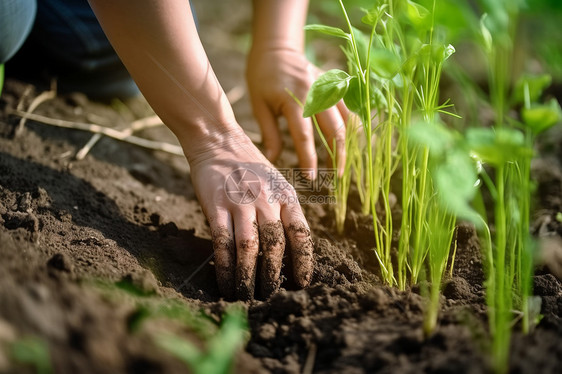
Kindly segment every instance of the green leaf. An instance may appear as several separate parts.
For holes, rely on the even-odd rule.
[[[361,21],[365,24],[372,26],[376,26],[380,20],[381,17],[385,10],[388,6],[388,4],[383,4],[379,6],[374,6],[369,10],[363,10],[366,14],[362,17]]]
[[[156,339],[157,345],[175,356],[186,364],[196,374],[220,374],[230,372],[233,360],[239,350],[243,347],[246,337],[247,325],[246,314],[242,309],[230,308],[224,317],[222,325],[219,331],[207,341],[207,350],[201,350],[192,342],[183,338],[167,333],[160,334]]]
[[[397,55],[390,51],[385,49],[376,49],[371,52],[371,59],[370,64],[372,71],[380,77],[387,79],[392,79],[398,72],[400,68],[401,64],[400,59]]]
[[[346,106],[349,110],[355,113],[359,114],[361,110],[362,105],[362,101],[360,89],[359,81],[356,77],[352,77],[349,83],[349,86],[343,98]]]
[[[525,74],[519,78],[515,85],[512,98],[512,102],[518,104],[525,104],[525,90],[528,89],[528,98],[530,103],[537,102],[545,89],[550,86],[552,81],[552,77],[548,74],[535,75],[531,75]]]
[[[431,26],[431,13],[424,7],[419,4],[412,1],[408,0],[406,14],[409,20],[414,26],[418,31],[424,31],[428,30]]]
[[[523,157],[532,157],[532,149],[525,146],[524,136],[521,132],[514,129],[506,128],[496,128],[498,129],[484,128],[471,128],[466,131],[466,140],[469,147],[483,162],[496,166],[504,165],[507,162],[516,160]]]
[[[194,370],[194,372],[197,372],[196,367],[201,364],[201,363],[204,358],[204,353],[193,343],[183,338],[168,333],[164,334],[164,333],[156,337],[156,343],[159,347],[172,354]]]
[[[309,91],[305,103],[303,117],[309,117],[323,111],[333,106],[344,97],[348,89],[352,77],[342,70],[334,69],[323,74],[314,82]]]
[[[454,140],[453,133],[444,126],[436,123],[428,123],[424,121],[420,121],[409,128],[408,135],[413,143],[428,147],[433,157],[440,157],[445,154],[447,150],[453,146]]]
[[[52,373],[52,369],[49,348],[46,342],[39,338],[31,337],[17,340],[11,344],[11,355],[16,361],[25,364],[29,364],[35,366],[35,372],[39,374],[45,374]]]
[[[521,113],[523,121],[532,131],[536,135],[550,128],[562,120],[562,110],[557,100],[553,98],[546,104],[535,104],[530,107],[532,108],[523,108]]]
[[[303,28],[308,31],[315,31],[328,35],[343,38],[349,40],[350,38],[350,34],[343,31],[342,29],[330,26],[323,25],[317,24],[310,24],[312,25],[307,25]]]
[[[480,222],[479,215],[470,206],[470,202],[478,191],[474,184],[477,180],[477,175],[474,164],[471,160],[466,150],[461,147],[457,147],[449,151],[446,158],[442,164],[436,167],[433,176],[435,186],[439,192],[440,198],[448,209],[453,213],[459,217],[470,221],[476,224]]]
[[[441,44],[423,44],[420,48],[418,52],[419,56],[430,60],[424,60],[436,64],[440,64],[447,60],[451,55],[455,53],[455,48],[451,44],[447,45]]]

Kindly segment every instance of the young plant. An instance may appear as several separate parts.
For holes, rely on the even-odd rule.
[[[246,338],[247,324],[245,313],[242,309],[231,308],[223,317],[223,322],[218,332],[207,341],[205,350],[200,350],[191,342],[175,335],[169,334],[161,334],[156,341],[157,345],[169,352],[181,360],[196,374],[222,374],[232,372],[233,359],[243,346]]]
[[[467,130],[466,137],[468,145],[478,159],[483,163],[494,167],[495,174],[494,183],[482,168],[482,179],[486,185],[494,202],[494,220],[495,232],[492,248],[487,248],[485,255],[487,260],[486,277],[487,300],[491,333],[493,337],[492,348],[496,372],[507,372],[508,363],[510,335],[512,317],[511,312],[516,294],[516,290],[511,287],[521,275],[516,274],[515,259],[517,255],[514,251],[515,245],[509,241],[509,233],[516,228],[510,227],[510,222],[515,214],[515,205],[507,199],[508,168],[522,159],[530,159],[533,151],[525,143],[523,134],[518,130],[503,127],[495,129],[483,128],[474,128]]]
[[[453,47],[435,42],[433,13],[413,1],[399,2],[381,1],[365,12],[362,22],[369,27],[368,37],[352,26],[341,0],[340,6],[348,27],[348,32],[332,27],[320,25],[308,25],[307,29],[342,38],[347,42],[343,48],[348,64],[348,72],[332,70],[322,75],[311,88],[305,104],[305,117],[326,109],[343,98],[349,109],[357,114],[363,126],[365,143],[364,158],[354,156],[353,164],[364,209],[363,213],[372,213],[376,256],[379,262],[383,281],[390,285],[397,285],[401,289],[406,289],[409,270],[411,284],[415,284],[424,265],[429,248],[427,234],[428,211],[432,197],[431,181],[428,172],[429,150],[423,145],[410,147],[408,135],[413,116],[420,117],[431,123],[438,114],[447,112],[448,104],[438,105],[438,89],[443,62],[455,51]],[[391,180],[395,171],[402,166],[402,216],[396,266],[393,261],[392,238],[395,230],[390,201],[391,197]],[[358,151],[350,151],[348,155],[357,155]],[[435,9],[436,1],[431,5]]]
[[[550,81],[549,77],[543,76],[532,79],[528,77],[522,79],[514,85],[511,103],[508,95],[512,80],[512,63],[518,16],[523,1],[505,1],[480,0],[480,4],[487,13],[482,16],[480,25],[484,50],[488,58],[490,98],[495,114],[494,129],[474,129],[467,133],[468,140],[472,145],[476,155],[493,167],[494,178],[484,178],[495,204],[494,214],[495,230],[493,251],[488,254],[487,288],[490,328],[493,338],[493,354],[496,371],[502,373],[507,371],[512,318],[511,308],[518,308],[522,314],[522,331],[529,332],[531,321],[531,291],[533,268],[532,242],[530,238],[530,202],[532,191],[530,166],[536,135],[558,122],[560,117],[560,108],[557,102],[553,101],[546,105],[533,104]],[[522,123],[507,116],[509,106],[523,101],[524,106],[521,115]]]
[[[304,116],[308,117],[318,113],[334,105],[339,101],[343,99],[350,110],[357,114],[362,124],[366,140],[366,178],[368,189],[369,212],[373,214],[373,227],[375,234],[375,253],[381,266],[381,272],[383,280],[390,285],[395,283],[392,267],[391,256],[392,221],[389,200],[390,176],[393,170],[391,142],[392,138],[391,121],[382,124],[378,127],[387,129],[377,139],[383,139],[385,147],[376,147],[378,153],[375,158],[373,143],[374,136],[372,118],[372,106],[375,96],[371,94],[371,48],[375,35],[375,29],[379,19],[383,16],[385,6],[381,6],[372,10],[366,19],[372,24],[369,41],[365,42],[360,32],[353,28],[343,4],[340,0],[339,3],[348,26],[349,32],[333,27],[321,25],[309,25],[305,29],[317,31],[344,39],[346,43],[344,50],[347,57],[350,73],[336,69],[326,72],[311,87],[304,106]],[[384,223],[379,222],[376,212],[376,205],[380,195],[386,213]]]
[[[427,259],[427,269],[430,286],[424,317],[424,332],[428,335],[432,333],[437,326],[441,286],[449,258],[451,259],[449,266],[452,270],[454,263],[455,251],[451,256],[451,249],[455,250],[457,246],[453,242],[456,221],[456,217],[479,223],[479,216],[469,205],[476,192],[475,183],[477,178],[475,165],[470,158],[468,150],[462,137],[451,130],[447,129],[445,125],[437,121],[430,123],[419,122],[409,130],[409,135],[412,145],[420,145],[429,150],[428,167],[428,173],[430,177],[431,198],[428,202],[425,241],[424,246],[428,248]]]
[[[19,363],[32,366],[37,374],[49,374],[53,372],[53,369],[48,344],[43,340],[37,337],[30,337],[19,339],[11,343],[11,355],[13,359]]]
[[[346,137],[345,138],[345,152],[348,156],[345,160],[343,170],[339,170],[338,166],[341,155],[337,155],[335,140],[331,146],[322,132],[318,123],[315,117],[311,115],[313,123],[322,143],[328,154],[332,163],[332,170],[334,174],[332,190],[336,203],[335,209],[336,225],[336,229],[339,234],[343,233],[344,226],[347,209],[347,200],[351,183],[351,174],[353,165],[356,160],[353,156],[357,147],[357,130],[354,118],[349,119],[345,126]],[[321,103],[329,95],[334,87],[333,84],[338,82],[338,78],[334,78],[332,75],[338,76],[338,70],[330,71],[321,76],[314,84],[309,95],[317,96],[313,99],[306,98],[314,104]],[[306,111],[305,106],[290,90],[286,91],[301,108]]]

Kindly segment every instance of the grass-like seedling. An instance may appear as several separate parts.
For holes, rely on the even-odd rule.
[[[358,147],[359,142],[350,142],[353,148],[347,152],[354,170],[364,208],[363,213],[372,213],[376,255],[384,282],[404,290],[409,282],[415,285],[425,265],[429,266],[438,293],[450,249],[455,217],[446,209],[441,207],[441,200],[434,196],[439,193],[434,187],[429,169],[430,147],[422,142],[410,143],[409,129],[414,121],[432,124],[442,114],[447,113],[448,103],[438,105],[439,84],[443,63],[455,51],[451,46],[435,42],[433,12],[412,1],[381,1],[365,12],[362,22],[369,32],[364,33],[353,27],[341,0],[340,5],[349,31],[322,25],[308,25],[308,29],[344,39],[346,43],[342,48],[347,59],[348,71],[332,70],[321,76],[312,86],[304,107],[304,116],[310,116],[328,108],[343,99],[350,110],[357,114],[363,126],[364,148]],[[391,179],[400,166],[402,170],[402,216],[399,232],[398,254],[394,258],[392,234],[395,230],[391,207]],[[438,303],[431,313],[436,314]],[[430,234],[429,227],[436,229]],[[436,0],[430,4],[435,8]]]
[[[245,313],[242,309],[231,308],[223,317],[223,322],[217,333],[206,342],[206,349],[201,350],[191,342],[175,335],[167,334],[163,334],[158,337],[156,341],[158,346],[171,353],[182,361],[196,374],[222,374],[232,372],[233,360],[235,356],[243,346],[246,338],[247,324]]]
[[[403,1],[381,0],[365,12],[362,21],[368,32],[362,32],[352,26],[342,1],[338,1],[349,30],[320,25],[309,25],[307,29],[344,39],[343,50],[348,62],[348,71],[334,70],[327,73],[313,86],[305,104],[305,115],[312,115],[333,105],[343,98],[349,109],[357,114],[362,124],[364,142],[351,143],[365,145],[348,150],[353,172],[364,207],[363,212],[372,214],[376,253],[384,283],[404,289],[424,276],[431,283],[424,325],[427,334],[436,327],[440,287],[447,267],[452,270],[455,254],[454,229],[457,218],[474,222],[481,235],[485,264],[487,299],[494,365],[497,372],[506,372],[511,328],[514,323],[513,308],[521,317],[523,332],[530,331],[537,312],[537,305],[531,294],[533,267],[533,245],[529,235],[532,183],[530,176],[530,165],[536,136],[560,120],[562,111],[555,100],[538,105],[542,90],[551,82],[547,76],[525,77],[513,86],[511,65],[516,25],[522,1],[494,0],[477,0],[478,6],[465,2],[440,4],[435,0]],[[488,57],[489,83],[488,101],[495,114],[493,128],[469,128],[464,136],[450,130],[443,124],[443,114],[451,115],[449,101],[440,104],[439,85],[444,63],[455,50],[444,41],[445,29],[451,33],[468,35],[480,46]],[[396,255],[392,254],[394,223],[390,206],[390,182],[397,170],[401,170],[401,201],[402,213]],[[477,86],[457,67],[453,75],[461,78],[463,89]],[[487,212],[483,203],[484,189],[493,202],[493,212]],[[508,116],[509,109],[522,105],[521,117]],[[465,15],[474,9],[484,10],[479,23],[477,14]],[[467,97],[485,96],[485,89]],[[442,5],[447,12],[435,12]]]
[[[522,329],[526,334],[532,326],[535,314],[531,288],[533,271],[533,244],[529,234],[530,223],[531,198],[533,187],[530,175],[530,169],[534,143],[537,135],[560,121],[560,107],[554,99],[547,104],[536,104],[543,90],[550,82],[549,76],[524,77],[514,84],[511,76],[513,53],[518,18],[522,1],[503,1],[481,0],[480,4],[485,13],[480,21],[481,45],[488,58],[489,98],[496,117],[492,128],[470,129],[467,133],[467,142],[479,160],[492,167],[493,177],[489,177],[483,168],[481,176],[494,202],[493,220],[495,232],[485,253],[487,259],[486,275],[487,300],[491,333],[493,337],[492,350],[496,372],[502,373],[507,372],[511,331],[514,319],[512,308],[520,311],[522,318]],[[523,103],[520,120],[508,116],[508,108]]]
[[[355,158],[355,167],[363,165],[366,170],[356,173],[361,176],[366,175],[364,188],[360,187],[361,191],[368,191],[363,200],[368,203],[368,210],[373,216],[373,227],[375,234],[375,252],[380,263],[382,276],[386,283],[395,284],[391,258],[392,218],[389,201],[390,191],[390,177],[395,168],[392,148],[392,117],[395,111],[389,110],[389,118],[383,119],[384,108],[372,82],[372,76],[381,65],[373,58],[372,47],[377,37],[375,31],[379,20],[383,17],[386,5],[374,8],[362,19],[371,29],[368,41],[364,38],[363,34],[352,26],[346,10],[341,1],[339,3],[348,27],[348,33],[338,28],[321,25],[310,25],[305,28],[344,39],[346,43],[343,49],[347,57],[349,73],[338,69],[331,70],[322,75],[312,86],[307,97],[304,108],[304,117],[319,113],[343,99],[350,110],[357,114],[362,124],[366,141],[366,149],[365,163],[360,162]],[[373,110],[376,106],[379,117],[378,135],[374,141]],[[396,69],[386,64],[387,70],[383,71],[388,82],[396,73],[400,64],[396,63]],[[376,205],[380,198],[385,212],[384,221],[379,220],[376,213]],[[363,178],[357,178],[361,182]],[[375,141],[377,146],[372,145]]]
[[[222,323],[219,327],[214,319],[201,312],[196,311],[180,300],[167,299],[152,293],[147,293],[128,281],[121,281],[116,283],[99,282],[93,283],[108,298],[128,302],[135,306],[135,310],[128,319],[128,328],[131,333],[138,333],[148,321],[153,320],[172,322],[179,329],[160,331],[156,334],[150,334],[157,346],[173,355],[186,364],[193,373],[212,373],[221,374],[231,372],[234,359],[245,343],[248,335],[246,312],[238,306],[231,306],[222,317]],[[195,335],[205,348],[201,350],[196,343],[173,332],[187,330]]]
[[[11,343],[11,355],[14,360],[21,364],[32,366],[37,374],[49,374],[53,372],[48,344],[43,340],[37,337],[28,337],[26,338],[19,339]]]
[[[428,172],[431,177],[430,192],[431,197],[428,203],[426,222],[424,226],[427,233],[424,245],[428,248],[427,253],[427,278],[430,282],[424,321],[424,330],[426,334],[432,333],[437,325],[441,285],[450,258],[449,267],[452,271],[456,249],[456,244],[453,239],[457,217],[479,223],[479,216],[469,205],[476,192],[475,183],[477,179],[476,168],[469,155],[467,147],[462,137],[439,122],[419,123],[412,127],[409,134],[412,143],[422,145],[429,150],[428,164]]]

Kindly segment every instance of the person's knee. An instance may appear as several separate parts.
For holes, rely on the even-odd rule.
[[[7,61],[20,49],[30,32],[32,28],[35,19],[37,8],[36,0],[1,0],[0,5],[0,64]]]

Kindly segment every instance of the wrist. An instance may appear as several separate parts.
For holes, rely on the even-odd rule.
[[[239,151],[241,147],[247,144],[253,145],[241,127],[236,123],[232,123],[219,127],[214,127],[203,133],[194,136],[188,133],[177,136],[189,164],[193,167],[197,164],[207,160]]]
[[[276,49],[284,49],[302,52],[304,51],[304,26],[306,22],[306,18],[308,6],[308,0],[254,0],[253,5],[253,20],[252,33],[253,37],[252,50],[257,51]]]

